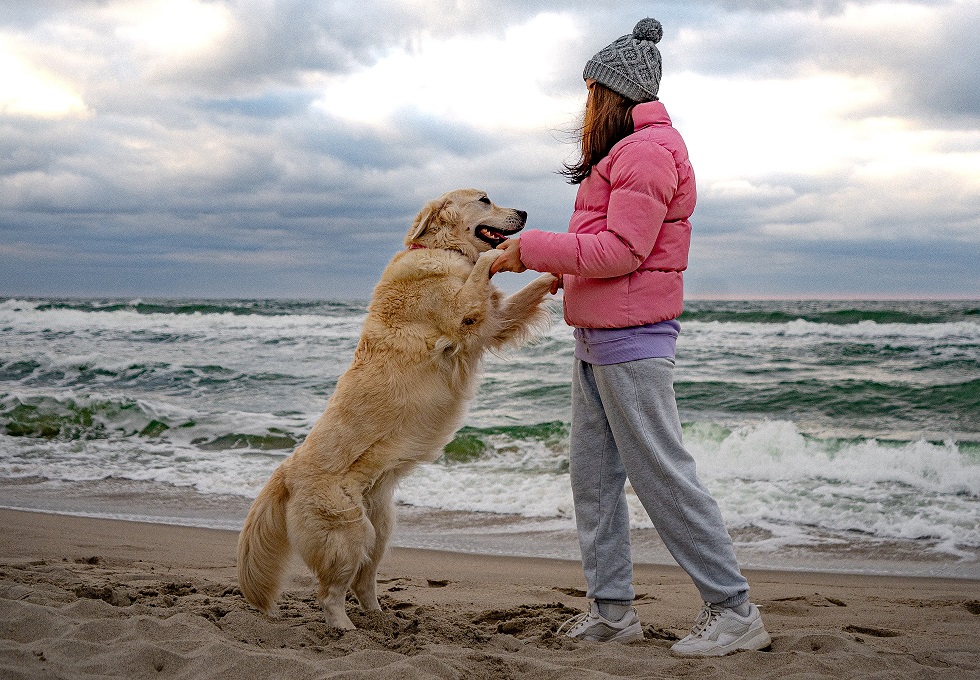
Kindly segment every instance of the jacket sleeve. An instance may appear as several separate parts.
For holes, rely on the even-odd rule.
[[[626,144],[615,150],[609,166],[611,191],[606,216],[587,233],[556,233],[531,230],[521,236],[521,257],[524,265],[533,270],[575,275],[591,278],[613,278],[633,272],[645,261],[652,251],[678,183],[676,165],[670,152],[656,143],[639,141]]]

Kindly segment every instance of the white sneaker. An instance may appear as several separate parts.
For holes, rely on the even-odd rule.
[[[750,612],[746,617],[741,616],[732,609],[713,604],[706,603],[698,615],[690,635],[671,646],[672,653],[681,656],[722,656],[741,650],[758,650],[771,645],[771,639],[764,626],[757,606],[750,603]]]
[[[571,626],[564,635],[577,640],[587,640],[601,642],[614,642],[625,643],[643,639],[643,633],[636,610],[632,608],[620,621],[611,621],[602,616],[599,612],[597,603],[593,602],[589,612],[584,612],[569,619],[558,630],[559,635],[567,626]]]

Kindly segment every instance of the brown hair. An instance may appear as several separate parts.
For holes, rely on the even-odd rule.
[[[564,168],[558,173],[567,177],[570,184],[580,184],[590,173],[592,169],[601,159],[605,157],[616,143],[633,132],[632,109],[637,103],[594,81],[591,86],[581,126],[577,132],[581,145],[581,156],[578,162],[572,165],[564,164]]]

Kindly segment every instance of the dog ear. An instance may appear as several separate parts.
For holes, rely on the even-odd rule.
[[[413,228],[408,237],[408,241],[412,241],[423,235],[429,227],[438,224],[447,224],[459,219],[459,211],[447,200],[442,202],[435,201],[428,203],[417,216],[413,225]]]
[[[430,203],[417,215],[413,224],[413,228],[408,237],[408,241],[413,241],[421,236],[426,230],[435,212],[431,203]]]

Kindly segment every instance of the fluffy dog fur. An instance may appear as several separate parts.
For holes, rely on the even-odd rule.
[[[355,628],[344,610],[349,588],[365,610],[379,610],[375,577],[393,527],[393,493],[400,479],[420,463],[437,459],[461,423],[467,404],[475,394],[480,361],[484,351],[520,343],[547,315],[541,304],[554,279],[547,273],[506,299],[489,280],[490,263],[501,253],[491,248],[525,226],[525,212],[494,206],[482,190],[455,190],[424,206],[404,240],[409,249],[395,255],[376,286],[352,364],[341,377],[326,409],[302,444],[275,471],[251,507],[238,543],[238,576],[243,595],[256,607],[271,615],[291,549],[296,551],[319,580],[319,597],[328,624],[343,629]]]

